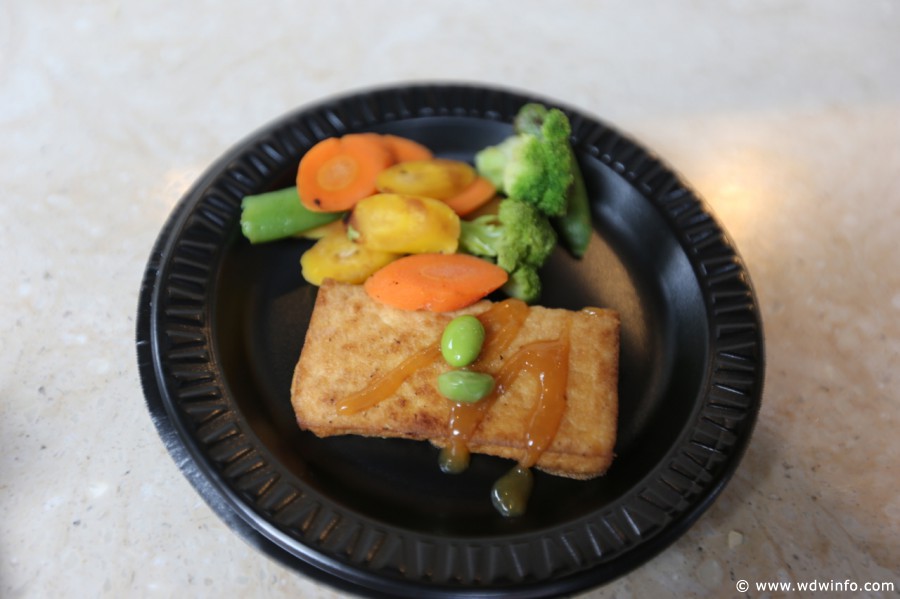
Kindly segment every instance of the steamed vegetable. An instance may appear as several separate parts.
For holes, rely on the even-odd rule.
[[[384,193],[373,195],[360,201],[353,210],[349,219],[350,237],[359,244],[375,250],[404,254],[413,253],[451,253],[456,251],[460,232],[460,218],[442,201],[430,198]]]
[[[426,310],[438,312],[452,311],[468,306],[501,287],[508,278],[506,271],[490,262],[473,256],[458,254],[414,254],[397,259],[379,270],[364,282],[365,291],[375,300],[394,307],[407,310]]]
[[[431,150],[422,144],[410,139],[390,134],[382,134],[381,139],[391,153],[394,161],[396,163],[420,160],[427,160],[433,157]]]
[[[497,214],[480,216],[471,221],[462,221],[459,243],[461,250],[474,255],[496,260],[497,265],[509,273],[509,279],[502,289],[510,296],[528,302],[535,302],[541,294],[541,283],[537,271],[547,260],[556,245],[557,236],[547,217],[530,204],[507,198],[500,202]]]
[[[300,260],[302,275],[309,283],[319,286],[325,278],[331,278],[343,283],[360,284],[381,268],[399,257],[399,254],[371,249],[356,243],[349,239],[344,229],[339,229],[328,234],[320,239],[309,249],[303,253]]]
[[[460,369],[445,372],[437,376],[437,386],[440,393],[449,400],[464,403],[475,403],[489,395],[496,385],[493,375],[486,373]]]
[[[325,212],[335,212],[352,208],[359,200],[376,192],[375,181],[379,174],[391,165],[408,160],[426,160],[431,158],[431,151],[420,143],[395,135],[381,135],[377,133],[352,133],[339,137],[330,137],[319,142],[307,151],[300,160],[300,166],[297,170],[297,187],[304,205],[311,210]]]
[[[583,177],[575,155],[571,145],[567,143],[572,182],[567,191],[565,213],[553,219],[553,223],[560,235],[563,244],[578,258],[582,257],[588,246],[593,230],[589,201]],[[532,103],[522,107],[514,120],[514,130],[520,134],[539,135],[552,112],[542,105]]]
[[[481,352],[486,335],[485,327],[478,318],[470,314],[457,316],[447,324],[442,334],[440,346],[442,355],[446,362],[452,366],[459,368],[468,366],[476,360]]]
[[[483,177],[477,176],[471,184],[456,195],[443,201],[461,217],[467,216],[484,206],[489,202],[496,197],[496,189],[490,181]]]
[[[516,130],[514,134],[497,145],[487,147],[476,153],[475,162],[478,173],[492,182],[496,188],[510,198],[531,204],[548,216],[562,216],[567,210],[567,194],[573,180],[569,143],[570,127],[568,119],[563,112],[557,109],[548,110],[541,105],[527,104],[520,111],[524,127]],[[538,113],[542,110],[546,112],[537,123],[530,113]]]
[[[359,133],[324,139],[309,149],[300,161],[296,181],[301,200],[306,207],[313,211],[333,212],[351,209],[359,200],[375,193],[375,180],[379,173],[395,162],[394,155],[380,135],[372,133]]]
[[[320,239],[328,235],[338,233],[346,234],[346,224],[341,220],[335,220],[335,221],[306,230],[296,234],[296,237],[307,239],[316,240]],[[314,213],[317,214],[338,214],[342,215],[346,213]]]
[[[571,157],[574,177],[573,183],[569,191],[567,203],[568,207],[566,213],[561,216],[553,218],[551,221],[558,232],[563,245],[577,258],[581,258],[586,251],[593,233],[593,225],[589,200],[583,178],[573,152]]]
[[[305,232],[338,220],[344,213],[324,213],[311,211],[301,204],[296,186],[285,189],[244,197],[241,203],[241,213],[240,224],[243,235],[252,243],[261,243],[275,240]]]
[[[533,304],[542,293],[539,272],[560,239],[574,256],[581,258],[594,231],[585,184],[569,139],[572,128],[564,112],[537,104],[525,104],[515,116],[512,136],[475,154],[475,168],[466,162],[435,157],[429,148],[413,140],[389,134],[353,133],[320,141],[303,156],[296,174],[297,187],[243,199],[241,225],[245,236],[253,243],[297,235],[319,240],[302,256],[303,277],[317,286],[326,277],[349,283],[366,283],[369,294],[383,302],[407,309],[451,310],[470,304],[501,287],[507,295]]]
[[[381,192],[413,195],[445,200],[459,194],[473,182],[477,175],[473,167],[464,162],[438,158],[433,159],[402,162],[394,165],[382,171],[376,179],[376,189]]]

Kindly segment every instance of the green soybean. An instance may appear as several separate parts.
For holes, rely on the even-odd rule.
[[[437,377],[438,389],[442,395],[453,401],[473,403],[485,398],[493,389],[495,384],[493,377],[489,374],[464,370],[453,370],[441,374]]]
[[[474,315],[463,315],[455,318],[446,326],[441,339],[441,352],[446,362],[455,367],[465,367],[476,360],[481,351],[485,336],[485,330],[482,324]]]

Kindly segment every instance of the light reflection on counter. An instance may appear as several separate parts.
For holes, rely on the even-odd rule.
[[[159,216],[161,220],[165,220],[179,201],[202,174],[203,167],[195,165],[171,169],[165,172],[159,185],[149,191],[153,199],[152,206],[159,209],[158,213],[153,216]]]

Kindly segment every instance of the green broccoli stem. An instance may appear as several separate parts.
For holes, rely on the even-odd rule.
[[[296,186],[285,189],[244,197],[241,204],[241,215],[240,222],[243,235],[253,244],[268,242],[288,237],[334,221],[342,217],[344,212],[315,212],[308,209],[301,203]]]
[[[576,258],[581,258],[586,251],[593,231],[593,226],[589,200],[583,176],[573,150],[570,148],[569,152],[572,165],[573,181],[567,195],[567,209],[565,214],[552,220],[563,244]]]
[[[539,103],[528,103],[521,106],[514,119],[513,123],[515,132],[533,135],[539,137],[543,137],[542,126],[547,117],[548,111],[547,107]]]
[[[540,297],[542,289],[542,285],[540,277],[536,268],[529,266],[522,266],[511,273],[506,283],[502,286],[502,290],[507,296],[521,300],[529,304],[535,303]]]
[[[460,251],[474,255],[484,257],[496,258],[498,253],[496,247],[503,234],[502,228],[496,215],[484,215],[471,221],[465,220],[460,220],[460,228],[459,245]]]

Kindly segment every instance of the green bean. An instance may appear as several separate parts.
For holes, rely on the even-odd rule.
[[[453,401],[468,403],[474,403],[484,398],[493,390],[495,382],[490,374],[464,370],[452,370],[441,374],[437,377],[438,389],[442,395]]]
[[[296,186],[247,197],[242,199],[240,221],[242,232],[251,243],[262,243],[288,237],[339,219],[344,213],[313,212],[303,206],[300,201]]]
[[[589,244],[593,231],[590,202],[586,189],[584,179],[574,152],[570,149],[570,158],[573,168],[574,181],[569,191],[567,201],[567,211],[565,215],[553,219],[553,223],[557,230],[564,246],[577,258],[582,258]]]
[[[441,339],[441,352],[447,363],[455,367],[462,367],[467,366],[476,360],[481,351],[485,336],[485,331],[483,325],[474,315],[463,315],[455,318],[446,326]]]

